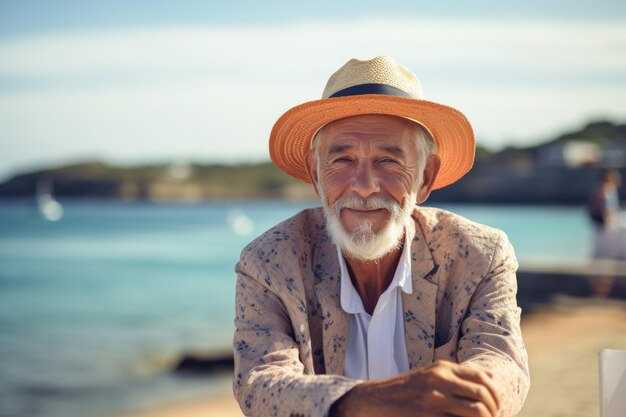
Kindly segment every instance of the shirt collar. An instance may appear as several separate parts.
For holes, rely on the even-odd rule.
[[[341,291],[340,296],[342,309],[349,314],[365,313],[362,301],[351,280],[341,249],[337,245],[337,252],[340,268]],[[411,241],[407,233],[408,229],[405,226],[405,240],[402,253],[392,280],[388,287],[383,294],[393,291],[398,286],[404,293],[411,294],[413,291],[411,275],[411,258],[410,254],[411,250]]]

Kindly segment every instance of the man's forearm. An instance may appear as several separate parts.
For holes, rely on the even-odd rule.
[[[457,416],[474,415],[482,417],[495,417],[500,409],[500,399],[497,394],[492,375],[486,371],[472,369],[452,362],[438,361],[427,368],[416,370],[385,380],[369,381],[358,384],[336,401],[331,407],[329,417],[349,417],[390,416],[398,417],[420,415],[420,414]]]
[[[363,397],[362,393],[363,387],[363,383],[358,385],[357,385],[337,400],[331,407],[329,411],[329,417],[337,417],[358,416],[359,412],[358,408],[362,403]]]

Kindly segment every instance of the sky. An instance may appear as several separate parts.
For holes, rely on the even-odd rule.
[[[388,54],[412,70],[422,81],[426,99],[459,108],[472,122],[479,144],[492,148],[533,145],[601,118],[626,123],[626,1],[526,1],[522,3],[483,0],[435,2],[325,1],[308,2],[282,1],[183,1],[1,0],[0,5],[0,181],[21,172],[85,160],[98,160],[119,165],[164,162],[213,162],[230,163],[268,160],[267,141],[272,125],[281,114],[295,105],[319,98],[329,76],[352,57],[365,58]]]

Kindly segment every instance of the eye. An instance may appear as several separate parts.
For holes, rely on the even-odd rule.
[[[352,163],[352,160],[348,157],[342,156],[344,157],[339,157],[333,160],[333,164],[347,164]]]
[[[391,164],[398,165],[399,163],[398,161],[392,158],[386,157],[385,158],[381,158],[378,162],[380,163],[387,164]]]

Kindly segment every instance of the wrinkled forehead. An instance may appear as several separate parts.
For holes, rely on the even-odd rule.
[[[311,148],[316,148],[322,139],[328,147],[330,145],[329,141],[339,140],[348,138],[369,137],[379,137],[388,139],[409,137],[414,138],[417,130],[423,128],[417,122],[397,116],[377,114],[370,115],[358,115],[340,119],[330,122],[318,130],[312,139]]]

